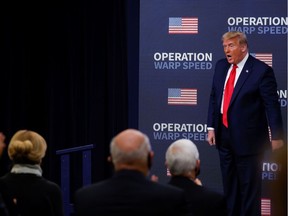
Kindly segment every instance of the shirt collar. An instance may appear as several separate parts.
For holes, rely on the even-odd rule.
[[[237,70],[239,71],[243,71],[242,70],[249,56],[249,55],[248,51],[247,53],[243,59],[241,60],[243,61],[241,61],[237,64],[238,68]]]

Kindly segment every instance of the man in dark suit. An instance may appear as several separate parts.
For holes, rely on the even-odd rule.
[[[187,203],[185,199],[184,191],[178,188],[154,182],[147,178],[150,168],[153,155],[148,137],[140,131],[133,129],[127,129],[117,135],[110,143],[110,150],[111,156],[109,159],[114,164],[115,174],[112,178],[87,186],[76,191],[74,203],[76,215],[81,216],[95,215],[99,216],[104,215],[112,216],[113,215],[122,216],[151,215],[156,216],[177,215],[188,215]]]
[[[196,216],[207,216],[211,215],[216,216],[223,216],[227,215],[226,208],[226,201],[224,195],[209,188],[202,185],[201,181],[197,178],[200,168],[200,163],[199,154],[198,150],[196,146],[191,140],[185,139],[179,139],[172,143],[168,148],[166,152],[166,165],[172,177],[169,181],[169,184],[180,188],[185,191],[186,199],[188,200],[191,212]]]
[[[219,152],[224,191],[227,199],[229,216],[261,216],[261,175],[263,158],[265,151],[272,147],[272,150],[279,149],[284,145],[283,139],[284,135],[280,105],[278,101],[277,85],[273,69],[265,63],[249,55],[247,38],[245,34],[241,32],[227,32],[222,37],[222,42],[226,58],[219,60],[216,64],[209,104],[207,124],[208,130],[208,136],[207,140],[210,145],[215,145]],[[224,98],[226,82],[232,69],[232,65],[237,66],[234,84],[234,90],[230,102],[226,103],[228,108],[223,109],[225,102],[221,99]]]

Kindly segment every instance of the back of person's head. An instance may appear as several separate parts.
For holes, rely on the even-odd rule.
[[[115,136],[111,141],[110,145],[110,149],[111,159],[114,166],[115,170],[124,169],[132,169],[145,170],[150,169],[151,164],[150,163],[151,158],[153,155],[151,149],[151,145],[148,136],[141,132],[135,129],[126,129]]]
[[[19,130],[12,137],[8,146],[8,153],[9,157],[13,162],[15,164],[40,164],[46,152],[47,146],[45,139],[39,134],[33,131],[27,130]]]
[[[187,139],[179,139],[171,144],[168,148],[165,155],[166,159],[166,165],[172,176],[173,175],[185,175],[195,169],[197,165],[197,161],[199,161],[199,154],[198,150],[196,146],[191,140]]]

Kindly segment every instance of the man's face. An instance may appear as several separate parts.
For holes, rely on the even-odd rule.
[[[237,38],[236,37],[234,38],[228,39],[223,41],[223,46],[224,52],[226,56],[227,60],[230,64],[238,64],[245,56],[247,52],[247,46],[245,45],[240,45]]]

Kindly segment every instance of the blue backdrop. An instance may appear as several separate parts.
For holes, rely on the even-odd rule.
[[[148,134],[151,139],[152,147],[155,153],[155,159],[150,173],[158,175],[160,182],[168,182],[169,175],[164,164],[165,158],[165,152],[170,143],[179,138],[189,138],[197,145],[200,152],[201,166],[201,179],[204,185],[222,192],[222,186],[218,154],[214,147],[210,147],[206,141],[207,132],[206,123],[209,96],[215,62],[224,56],[221,39],[222,34],[228,31],[235,30],[244,31],[248,37],[250,53],[273,67],[275,72],[278,83],[279,98],[283,112],[283,120],[287,132],[287,27],[288,23],[287,10],[287,0],[281,0],[276,1],[270,0],[232,1],[221,0],[217,1],[211,0],[206,1],[176,0],[146,0],[140,2],[139,89],[139,129]],[[280,164],[271,159],[271,155],[268,152],[263,165],[263,187],[276,180],[281,168]],[[268,191],[264,188],[263,201],[269,209],[261,215],[271,215],[272,197]]]

